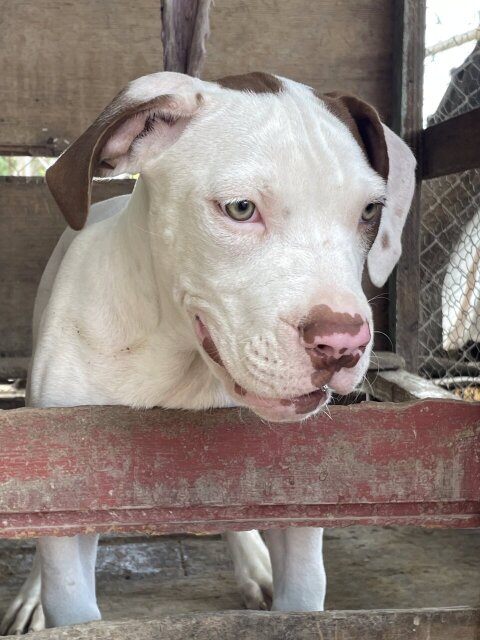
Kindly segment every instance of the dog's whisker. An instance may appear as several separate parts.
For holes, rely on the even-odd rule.
[[[384,336],[388,340],[390,345],[392,349],[393,352],[394,350],[394,348],[393,343],[389,335],[383,332],[378,330],[374,330],[374,335],[379,335]]]

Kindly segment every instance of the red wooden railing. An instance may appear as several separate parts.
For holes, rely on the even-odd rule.
[[[209,412],[189,412],[160,410],[136,411],[120,407],[83,407],[64,409],[21,409],[0,412],[0,537],[11,537],[72,534],[89,531],[134,531],[147,532],[214,531],[299,525],[324,526],[345,526],[355,524],[392,524],[455,527],[480,527],[480,405],[453,401],[433,400],[401,404],[373,403],[330,408],[329,414],[298,424],[265,424],[246,410],[217,410]]]

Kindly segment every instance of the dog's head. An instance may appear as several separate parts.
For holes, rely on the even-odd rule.
[[[358,384],[366,370],[373,340],[372,314],[360,284],[365,262],[374,285],[382,286],[400,256],[400,236],[413,194],[415,161],[408,147],[380,121],[373,107],[352,96],[339,94],[318,95],[310,88],[283,78],[257,73],[208,82],[173,73],[159,73],[141,78],[128,86],[47,173],[47,181],[70,226],[82,228],[88,212],[92,176],[139,172],[148,194],[148,227],[158,247],[155,254],[161,281],[168,278],[174,298],[206,363],[235,399],[269,420],[291,420],[311,415],[328,401],[330,390],[347,394]]]

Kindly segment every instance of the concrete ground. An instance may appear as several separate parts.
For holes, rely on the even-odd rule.
[[[428,530],[394,527],[353,527],[345,529],[331,529],[326,532],[325,557],[328,580],[327,609],[415,608],[426,607],[480,606],[480,530]],[[167,536],[151,538],[131,538],[117,537],[104,539],[99,550],[97,588],[100,606],[105,621],[129,618],[153,618],[166,614],[242,608],[242,604],[236,591],[229,558],[223,542],[218,536]],[[0,617],[28,573],[33,551],[32,541],[0,541]]]

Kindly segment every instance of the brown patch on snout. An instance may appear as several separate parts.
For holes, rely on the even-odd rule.
[[[220,356],[216,346],[214,342],[210,336],[206,336],[203,340],[202,344],[203,348],[209,357],[219,366],[224,367],[223,363]]]
[[[359,313],[354,315],[334,311],[327,305],[323,304],[314,306],[307,318],[299,326],[299,331],[312,364],[315,370],[311,377],[312,384],[319,388],[328,384],[335,373],[344,368],[353,368],[359,361],[362,353],[351,354],[345,353],[346,349],[342,349],[340,357],[329,355],[316,348],[316,342],[317,338],[338,333],[345,333],[353,336],[359,334],[364,322]],[[365,346],[359,348],[360,353],[365,351]]]
[[[282,84],[280,80],[273,75],[262,72],[252,72],[247,74],[227,76],[217,80],[217,83],[224,88],[241,91],[249,91],[255,93],[269,93],[276,94],[280,92],[282,88]]]
[[[304,395],[289,399],[281,399],[280,404],[285,407],[294,405],[295,409],[295,413],[299,415],[310,413],[319,407],[320,402],[325,402],[327,398],[327,393],[323,390],[318,390]]]
[[[334,374],[341,370],[343,368],[353,368],[358,362],[360,358],[360,354],[350,355],[343,355],[339,358],[330,357],[316,352],[315,349],[309,349],[308,352],[313,366],[316,370],[311,377],[312,384],[318,387],[321,387],[329,383]]]
[[[315,305],[305,320],[299,324],[300,333],[306,345],[315,345],[315,339],[319,336],[331,335],[334,333],[347,333],[352,336],[358,334],[363,324],[363,319],[358,313],[353,316],[348,313],[344,313],[333,311],[327,304]]]
[[[387,250],[390,246],[390,238],[388,234],[386,233],[385,232],[382,236],[381,241],[381,245],[383,249]]]

